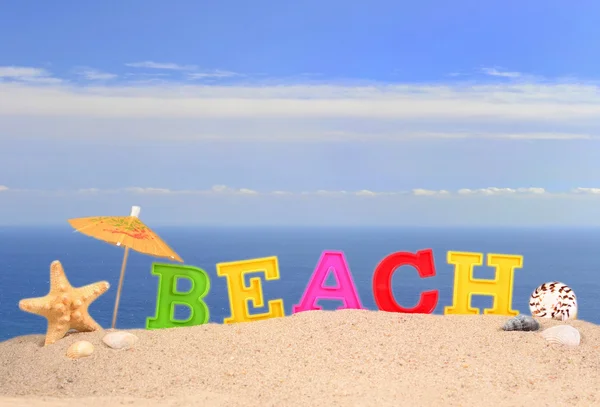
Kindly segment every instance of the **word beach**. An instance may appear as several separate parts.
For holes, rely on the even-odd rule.
[[[493,296],[493,308],[484,310],[484,314],[515,316],[520,312],[511,309],[515,268],[523,267],[523,255],[487,254],[487,266],[495,268],[495,278],[491,280],[473,278],[474,266],[483,266],[484,253],[448,251],[446,261],[454,266],[454,288],[452,305],[444,307],[444,314],[479,314],[479,309],[471,307],[471,296],[476,295]],[[209,319],[209,310],[204,300],[210,290],[210,278],[204,270],[198,267],[160,263],[153,263],[151,273],[159,278],[155,317],[147,318],[146,329],[152,329],[205,324]],[[282,298],[268,301],[268,312],[250,314],[249,301],[255,307],[264,307],[261,277],[251,277],[247,286],[245,276],[250,273],[264,273],[265,280],[278,280],[280,276],[277,256],[216,264],[217,275],[226,278],[228,289],[231,315],[222,322],[226,323],[254,321],[284,316],[284,306]],[[324,251],[321,256],[300,300],[293,308],[293,313],[322,309],[316,304],[320,300],[338,300],[344,304],[339,309],[359,309],[363,308],[344,254],[340,251]],[[393,273],[401,266],[413,266],[421,278],[428,278],[436,275],[432,249],[424,249],[416,253],[396,252],[385,257],[374,270],[372,288],[376,304],[381,311],[407,313],[432,313],[437,306],[439,295],[438,290],[421,292],[419,303],[413,308],[404,308],[395,301],[391,286]],[[175,319],[175,309],[177,305],[189,307],[190,315],[186,320]],[[177,281],[180,277],[191,281],[191,289],[185,293],[177,290]],[[330,287],[325,284],[330,273],[334,275],[336,284]]]

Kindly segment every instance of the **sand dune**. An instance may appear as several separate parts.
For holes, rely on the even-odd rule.
[[[123,405],[142,406],[372,406],[522,406],[530,402],[537,406],[580,406],[600,405],[600,327],[583,321],[568,321],[582,333],[582,343],[577,349],[548,344],[537,332],[504,332],[499,328],[508,317],[411,315],[370,311],[345,310],[333,312],[305,312],[289,317],[251,323],[228,325],[210,324],[194,327],[150,331],[128,330],[140,338],[133,349],[118,351],[107,348],[101,341],[104,332],[75,333],[48,347],[42,347],[43,335],[19,337],[0,343],[0,406],[54,407],[80,405],[91,407]],[[68,360],[64,354],[70,344],[81,339],[93,342],[97,349],[89,358]],[[540,320],[543,329],[562,322]]]

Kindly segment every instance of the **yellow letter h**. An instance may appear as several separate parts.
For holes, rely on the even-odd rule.
[[[485,315],[507,315],[511,316],[518,315],[518,311],[511,309],[513,292],[514,274],[515,268],[523,267],[523,256],[498,254],[487,254],[487,266],[496,268],[496,277],[492,280],[473,278],[474,266],[483,266],[483,253],[455,252],[450,250],[447,254],[447,262],[454,265],[455,273],[454,284],[453,305],[445,307],[444,314],[479,314],[479,309],[470,306],[473,295],[487,295],[493,297],[493,308],[484,310]]]

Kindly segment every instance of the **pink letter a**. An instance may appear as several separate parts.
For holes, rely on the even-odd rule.
[[[305,291],[299,304],[293,307],[293,313],[311,310],[321,310],[322,308],[316,304],[319,299],[342,300],[344,305],[337,309],[361,309],[362,306],[343,252],[344,251],[324,251],[307,286]],[[336,280],[336,286],[324,286],[330,270],[334,273]]]

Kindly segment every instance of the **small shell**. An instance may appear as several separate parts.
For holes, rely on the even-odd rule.
[[[538,330],[540,326],[538,322],[533,317],[521,314],[520,314],[515,317],[509,320],[504,324],[503,329],[505,331],[534,331]]]
[[[574,292],[568,285],[555,281],[545,283],[536,288],[530,297],[529,303],[531,314],[536,317],[545,318],[550,318],[564,321],[568,319],[575,319],[578,311],[577,300]]]
[[[93,353],[94,349],[93,344],[87,341],[79,341],[72,344],[68,349],[66,353],[66,356],[72,359],[76,359],[89,356]]]
[[[127,332],[118,331],[116,332],[111,332],[104,336],[102,340],[109,347],[113,349],[125,349],[129,348],[135,344],[139,340],[136,336],[132,334]]]
[[[579,331],[575,328],[569,325],[559,325],[546,329],[540,334],[549,342],[555,344],[559,344],[569,346],[577,346],[580,344],[581,338]]]

